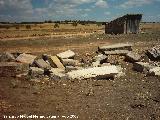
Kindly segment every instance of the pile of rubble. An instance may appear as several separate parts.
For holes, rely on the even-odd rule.
[[[63,79],[63,80],[68,79],[89,79],[87,78],[103,79],[114,78],[114,77],[123,75],[121,66],[109,63],[108,60],[108,56],[115,55],[124,56],[126,61],[134,63],[133,64],[133,69],[140,72],[143,72],[148,75],[153,75],[160,76],[160,66],[156,65],[153,65],[149,63],[142,62],[142,57],[138,54],[133,52],[132,49],[132,44],[128,44],[118,43],[119,44],[107,45],[100,47],[98,47],[98,55],[94,57],[93,56],[92,63],[90,66],[84,67],[85,62],[77,60],[74,59],[76,54],[73,51],[69,50],[58,54],[54,56],[45,54],[39,57],[37,56],[25,53],[10,53],[6,52],[0,54],[0,76],[6,77],[13,76],[13,77],[22,75],[26,75],[31,77],[32,78],[42,78],[46,76],[50,79],[56,80]],[[160,49],[158,48],[151,48],[153,49],[147,51],[147,53],[146,53],[151,60],[160,60]]]

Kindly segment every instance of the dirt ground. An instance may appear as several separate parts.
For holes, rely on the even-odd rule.
[[[96,80],[92,79],[82,80],[59,80],[51,81],[44,79],[39,82],[29,81],[29,78],[0,78],[0,119],[4,119],[4,116],[15,115],[13,116],[24,115],[28,116],[31,115],[44,116],[46,117],[51,116],[55,116],[59,119],[64,119],[63,116],[70,117],[71,119],[71,115],[75,115],[78,119],[83,120],[148,120],[160,120],[160,78],[156,77],[146,76],[146,75],[132,70],[132,64],[121,60],[117,62],[122,66],[125,75],[119,78],[115,78],[114,80]],[[160,45],[160,29],[153,29],[155,30],[145,28],[144,34],[120,35],[108,35],[95,33],[89,36],[83,36],[59,37],[47,38],[43,37],[35,39],[14,40],[10,40],[0,41],[0,52],[8,51],[11,52],[24,52],[31,53],[36,55],[40,55],[44,53],[53,55],[58,53],[69,49],[73,50],[76,54],[76,59],[81,60],[82,58],[86,60],[90,60],[96,53],[98,46],[101,46],[105,44],[128,42],[130,42],[134,44],[133,51],[134,51],[144,55],[146,50],[156,45]]]

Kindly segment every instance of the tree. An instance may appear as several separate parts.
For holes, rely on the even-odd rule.
[[[72,25],[75,27],[78,25],[77,22],[73,22]]]
[[[55,23],[54,28],[59,28],[59,24],[57,23]]]
[[[31,26],[30,25],[26,25],[26,29],[31,29]]]

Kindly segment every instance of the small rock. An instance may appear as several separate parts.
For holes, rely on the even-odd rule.
[[[37,77],[45,75],[44,74],[44,70],[40,68],[36,67],[30,67],[29,74],[30,75],[33,77]]]

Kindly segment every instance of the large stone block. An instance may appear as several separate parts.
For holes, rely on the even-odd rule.
[[[112,65],[114,66],[95,67],[91,68],[90,68],[79,70],[74,71],[70,72],[67,73],[68,77],[71,79],[82,79],[93,78],[104,79],[108,78],[113,77],[119,73],[119,72],[116,66]]]
[[[58,58],[57,56],[51,56],[50,55],[49,60],[51,66],[56,68],[65,69],[65,68],[61,62]]]
[[[69,50],[58,54],[57,55],[59,58],[64,59],[74,58],[75,54],[73,51]]]
[[[111,51],[104,51],[104,54],[107,55],[125,55],[129,53],[131,51],[125,50],[115,50]]]
[[[154,60],[160,60],[160,47],[155,47],[147,51],[147,56],[148,54],[149,59]]]
[[[32,64],[36,58],[37,56],[32,55],[23,53],[24,54],[20,54],[16,59],[16,61],[23,63]]]
[[[37,59],[36,61],[35,59],[35,64],[39,67],[43,69],[50,69],[51,67],[47,62],[42,59]]]
[[[132,62],[136,62],[140,61],[141,57],[140,55],[132,52],[128,52],[130,53],[126,54],[126,61]]]
[[[99,61],[100,63],[101,64],[107,62],[107,56],[102,54],[100,54],[98,55],[94,57],[93,56],[93,60],[94,62]]]
[[[141,72],[145,73],[145,74],[149,72],[149,70],[155,67],[155,66],[150,65],[149,63],[143,62],[135,62],[133,65],[133,69],[139,72]]]
[[[70,59],[63,59],[61,60],[64,66],[76,66],[80,63],[79,62],[78,60]]]
[[[65,70],[57,68],[52,68],[50,71],[50,78],[54,80],[66,80],[67,78],[66,73],[65,75]]]
[[[99,48],[100,51],[106,51],[119,50],[127,50],[131,51],[132,49],[132,44],[126,43],[116,43],[118,44],[107,45],[100,47]]]

